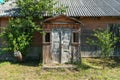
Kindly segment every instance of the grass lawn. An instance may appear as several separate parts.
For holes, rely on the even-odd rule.
[[[41,68],[42,67],[37,65],[33,62],[24,63],[18,64],[18,63],[2,62],[0,64],[0,80],[120,80],[120,63],[117,63],[112,60],[108,60],[106,64],[107,65],[105,69],[103,71],[101,63],[103,61],[99,59],[89,58],[84,58],[83,60],[83,64],[81,65],[78,64],[77,66],[78,66],[76,70],[60,69],[54,69],[44,70]]]

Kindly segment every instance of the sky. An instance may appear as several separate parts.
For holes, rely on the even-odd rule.
[[[0,3],[4,3],[4,0],[0,0]]]

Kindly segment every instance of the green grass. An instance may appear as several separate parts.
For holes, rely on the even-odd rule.
[[[40,68],[42,67],[37,65],[33,62],[25,63],[17,64],[19,63],[2,62],[0,64],[0,80],[120,80],[120,63],[117,63],[112,60],[107,60],[106,67],[103,71],[102,66],[102,60],[93,58],[84,58],[82,64],[75,64],[77,65],[77,69],[74,70],[70,69],[72,70],[64,69],[56,69],[44,70]]]

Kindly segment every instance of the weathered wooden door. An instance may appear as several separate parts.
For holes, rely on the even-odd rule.
[[[60,61],[60,52],[61,54],[60,45],[60,30],[59,29],[55,29],[53,30],[52,31],[52,59],[53,63],[59,63]]]
[[[53,29],[52,32],[52,59],[53,63],[62,63],[69,62],[71,59],[71,44],[70,46],[71,40],[71,30],[69,29]]]

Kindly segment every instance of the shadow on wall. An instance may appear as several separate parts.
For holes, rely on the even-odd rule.
[[[95,34],[94,33],[93,30],[85,29],[83,28],[81,31],[81,46],[80,44],[81,48],[80,46],[81,50],[81,56],[84,57],[99,57],[100,50],[97,46],[93,45],[89,45],[87,42],[88,38],[91,39],[97,39],[91,35]]]
[[[27,53],[30,53],[28,54],[27,54],[25,59],[27,60],[25,61],[33,61],[38,62],[42,62],[42,47],[30,47],[29,49],[28,47]]]
[[[4,53],[0,52],[0,63],[8,61],[9,62],[13,64],[17,64],[29,66],[35,66],[41,63],[42,61],[42,57],[41,53],[42,55],[41,51],[41,47],[33,47],[28,49],[28,54],[25,56],[23,56],[23,61],[18,61],[17,58],[15,58],[13,53],[9,52],[8,53]]]
[[[25,59],[21,62],[17,61],[17,60],[14,56],[14,54],[10,53],[2,53],[4,54],[0,54],[0,63],[9,62],[12,64],[15,64],[29,66],[38,66],[40,63],[40,61],[36,60],[29,60]]]
[[[7,61],[13,62],[16,61],[16,60],[13,54],[11,53],[0,53],[0,62],[4,61],[2,62]]]

